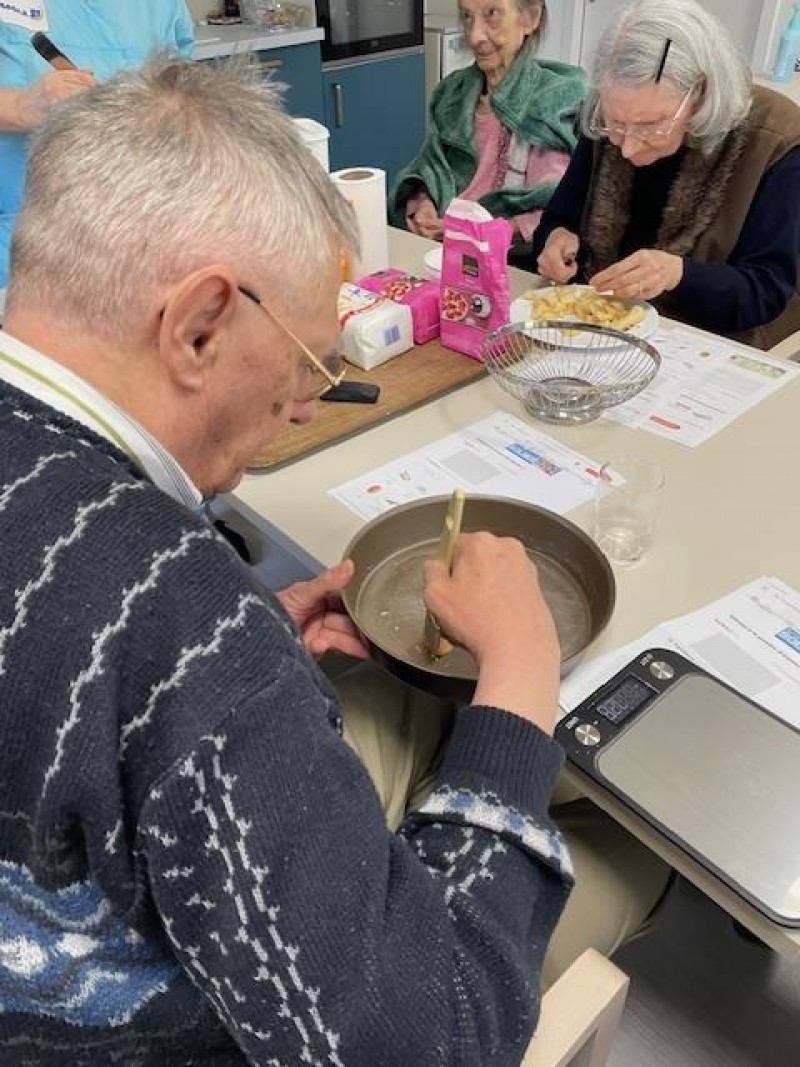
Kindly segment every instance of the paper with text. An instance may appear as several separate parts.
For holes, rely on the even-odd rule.
[[[762,577],[693,613],[664,622],[633,642],[593,661],[580,664],[562,683],[559,701],[563,717],[643,651],[657,646],[673,649],[796,728],[800,728],[800,594],[776,577]]]
[[[787,362],[747,350],[726,339],[700,336],[685,330],[661,330],[649,339],[662,355],[661,367],[650,385],[633,399],[607,412],[606,418],[633,427],[642,428],[690,447],[700,445],[772,393],[797,377],[800,369]]]
[[[512,415],[498,411],[474,424],[331,490],[331,495],[364,519],[371,519],[396,506],[436,495],[448,495],[457,487],[469,495],[493,496],[521,500],[563,514],[592,499],[599,465],[594,461],[566,447]]]

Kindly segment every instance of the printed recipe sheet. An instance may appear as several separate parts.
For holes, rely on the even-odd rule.
[[[396,506],[427,497],[448,494],[460,487],[469,495],[493,496],[521,500],[563,514],[593,498],[598,465],[594,461],[566,447],[512,415],[498,411],[460,431],[406,455],[382,467],[331,490],[331,495],[364,519],[371,519]]]
[[[743,349],[727,339],[703,337],[681,329],[661,330],[650,339],[661,355],[661,366],[652,383],[633,399],[607,412],[605,418],[634,427],[639,427],[689,447],[700,445],[800,373],[800,369],[785,361]]]

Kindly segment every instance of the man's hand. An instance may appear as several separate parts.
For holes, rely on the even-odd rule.
[[[554,725],[560,679],[560,649],[553,619],[539,587],[538,575],[521,542],[513,538],[500,538],[487,533],[461,534],[456,544],[451,575],[437,559],[425,563],[425,600],[446,635],[469,650],[478,662],[479,676],[473,702],[500,707],[536,723],[542,729],[551,734]]]
[[[276,595],[301,632],[307,652],[317,658],[329,651],[338,651],[360,659],[369,658],[369,652],[361,636],[342,606],[340,594],[352,577],[355,569],[352,561],[346,560],[309,581],[296,583]]]
[[[611,292],[616,299],[640,299],[651,300],[676,287],[682,279],[684,266],[682,257],[658,250],[644,249],[635,252],[592,277],[589,283],[600,292]]]
[[[1,110],[5,112],[3,125],[8,129],[23,131],[31,130],[38,126],[53,105],[86,90],[95,84],[95,79],[90,70],[51,70],[25,89],[6,89]]]
[[[406,219],[411,232],[423,237],[434,240],[441,240],[443,236],[443,220],[438,216],[435,205],[429,197],[425,196],[420,202],[413,214]]]
[[[578,270],[577,258],[580,242],[577,235],[562,227],[558,227],[551,232],[540,255],[537,260],[537,271],[541,276],[558,284],[567,284],[574,278]]]

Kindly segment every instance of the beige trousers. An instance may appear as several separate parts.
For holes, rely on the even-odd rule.
[[[643,929],[667,888],[670,871],[665,863],[570,785],[559,780],[550,811],[568,843],[575,872],[575,886],[551,940],[544,964],[543,984],[546,989],[589,946],[608,956]],[[446,737],[454,712],[453,705],[407,687],[370,663],[352,667],[352,661],[327,657],[324,666],[339,692],[343,711],[345,739],[362,760],[374,781],[389,827],[396,830],[406,812],[424,800],[433,787],[442,740]]]

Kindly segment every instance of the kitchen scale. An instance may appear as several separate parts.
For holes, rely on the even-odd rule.
[[[773,921],[785,926],[800,925],[800,732],[677,653],[659,648],[642,653],[559,722],[555,735],[573,764],[613,793]]]

